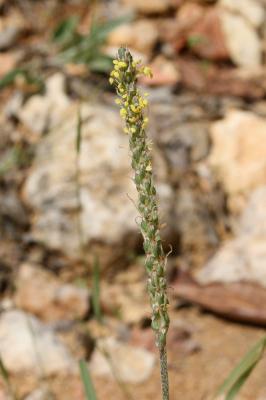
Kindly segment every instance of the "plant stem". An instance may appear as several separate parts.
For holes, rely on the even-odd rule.
[[[168,372],[167,355],[166,346],[162,346],[159,348],[160,358],[160,368],[161,378],[162,398],[164,400],[169,400],[169,387]]]
[[[144,248],[146,255],[145,266],[148,277],[147,285],[152,311],[151,319],[156,338],[156,344],[159,349],[160,357],[161,378],[162,390],[162,400],[169,400],[168,373],[166,347],[166,337],[169,326],[167,286],[165,272],[166,259],[161,241],[156,189],[153,181],[151,151],[150,144],[147,139],[145,130],[148,120],[145,116],[144,110],[148,103],[146,98],[142,96],[137,86],[138,77],[143,74],[147,76],[151,76],[151,70],[147,67],[141,67],[138,62],[134,61],[129,51],[124,48],[120,48],[118,52],[118,58],[114,62],[114,70],[111,72],[110,81],[116,88],[117,93],[120,98],[115,101],[121,106],[120,113],[121,117],[125,120],[125,132],[129,134],[129,143],[132,160],[131,164],[134,171],[134,180],[138,194],[138,203],[137,207],[139,212],[141,221],[139,225],[144,241]]]

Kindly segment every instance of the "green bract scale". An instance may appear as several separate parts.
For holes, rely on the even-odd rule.
[[[110,75],[110,84],[115,86],[118,97],[116,102],[120,107],[120,114],[125,122],[125,126],[124,130],[129,136],[129,141],[132,158],[132,167],[135,173],[134,180],[138,193],[138,205],[137,207],[141,217],[140,227],[144,240],[144,248],[146,255],[145,267],[148,275],[148,288],[152,310],[152,327],[156,334],[156,338],[157,346],[161,349],[165,349],[166,337],[169,326],[167,288],[165,276],[165,270],[166,258],[163,251],[159,229],[158,206],[157,208],[156,190],[153,182],[152,173],[152,166],[150,149],[150,145],[147,140],[145,130],[148,120],[145,114],[145,109],[148,104],[145,93],[144,97],[137,88],[137,80],[140,75],[152,76],[151,69],[145,66],[141,66],[139,61],[134,61],[129,51],[125,48],[119,48],[117,59],[113,61],[114,68]]]

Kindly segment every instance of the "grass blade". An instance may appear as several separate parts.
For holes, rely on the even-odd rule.
[[[109,72],[113,65],[111,57],[104,55],[96,55],[94,59],[88,62],[89,67],[91,71],[98,72],[106,73]]]
[[[93,39],[95,41],[100,42],[100,43],[106,39],[109,33],[117,27],[121,25],[129,22],[132,21],[133,16],[132,14],[128,14],[123,16],[107,21],[103,23],[94,22],[91,29],[90,35]]]
[[[80,152],[81,147],[82,133],[82,121],[81,112],[81,108],[79,108],[78,111],[77,125],[76,136],[76,151],[78,155]]]
[[[66,19],[60,22],[53,33],[52,37],[53,41],[54,41],[60,44],[64,44],[69,41],[72,40],[79,22],[79,20],[77,16],[73,16],[71,17]]]
[[[86,362],[83,360],[81,360],[79,364],[81,377],[83,382],[86,400],[97,400],[96,394],[95,391],[89,372]]]
[[[8,86],[14,84],[16,80],[19,76],[23,78],[25,83],[25,86],[31,87],[31,92],[38,92],[43,90],[45,85],[42,79],[42,78],[36,76],[28,69],[20,68],[16,68],[12,70],[11,70],[0,79],[0,89],[3,89]]]
[[[233,400],[257,364],[261,359],[264,353],[266,345],[266,336],[265,336],[249,350],[243,358],[235,368],[231,372],[219,389],[217,395],[224,395],[226,400]]]
[[[6,384],[9,384],[9,376],[7,371],[5,367],[1,358],[0,359],[0,373],[3,379]]]
[[[10,85],[14,83],[15,79],[20,75],[25,75],[25,70],[20,68],[17,68],[12,70],[3,76],[0,80],[0,89],[5,88],[5,87]]]
[[[65,41],[62,47],[62,43],[58,43],[60,48],[57,58],[59,62],[66,63],[70,62],[73,63],[81,63],[87,65],[90,70],[97,72],[109,72],[112,66],[112,60],[101,51],[101,47],[105,42],[110,32],[118,26],[131,20],[132,20],[132,15],[128,15],[104,22],[93,22],[90,31],[85,35],[78,34],[73,21],[72,24],[68,23],[59,27],[59,38],[67,35],[68,39],[72,38],[71,40]],[[71,33],[67,33],[69,29]]]
[[[236,382],[232,387],[227,393],[225,399],[226,400],[233,400],[240,390],[248,378],[252,371],[254,367],[248,369]]]
[[[6,369],[1,357],[0,358],[0,375],[1,375],[3,380],[5,384],[10,397],[13,400],[17,400],[17,397],[10,381],[8,372]]]
[[[93,265],[93,272],[92,293],[92,305],[94,314],[98,322],[102,322],[102,315],[100,303],[100,273],[99,262],[98,257],[95,257]]]

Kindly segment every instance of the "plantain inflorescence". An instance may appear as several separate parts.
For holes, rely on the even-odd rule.
[[[118,57],[113,61],[114,68],[110,75],[109,83],[115,87],[118,97],[116,102],[120,107],[120,114],[125,122],[124,130],[129,136],[129,141],[132,160],[132,167],[134,171],[134,180],[138,193],[138,209],[141,218],[140,227],[144,240],[144,248],[146,255],[145,267],[148,275],[148,281],[147,285],[152,309],[152,327],[156,335],[156,342],[159,349],[165,351],[166,337],[169,325],[167,289],[165,274],[165,270],[166,258],[163,251],[159,229],[159,222],[156,192],[152,176],[152,167],[150,142],[147,140],[145,131],[148,121],[145,111],[148,105],[147,94],[142,95],[137,86],[138,77],[142,75],[151,77],[152,73],[149,67],[141,66],[140,61],[134,61],[128,49],[124,48],[120,48],[118,52]]]

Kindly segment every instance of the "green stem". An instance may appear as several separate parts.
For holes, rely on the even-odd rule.
[[[162,346],[159,348],[160,360],[160,368],[161,378],[162,398],[164,400],[169,400],[169,387],[168,372],[167,355],[166,346]]]
[[[147,140],[145,128],[148,120],[145,115],[144,110],[148,102],[141,94],[137,85],[138,77],[142,74],[150,76],[151,73],[148,67],[141,67],[138,62],[134,61],[129,51],[124,48],[120,48],[118,52],[118,59],[114,61],[114,69],[111,73],[110,79],[110,83],[115,85],[118,96],[117,102],[120,106],[120,115],[125,121],[125,132],[129,134],[129,142],[132,159],[131,165],[134,172],[134,180],[138,194],[138,202],[137,206],[141,220],[139,225],[144,241],[144,248],[146,255],[145,266],[148,278],[147,287],[149,294],[152,311],[151,320],[151,325],[155,333],[156,339],[156,343],[159,349],[160,357],[161,378],[162,388],[162,400],[169,400],[168,373],[166,347],[166,338],[169,325],[167,287],[165,270],[166,260],[161,240],[159,219],[156,190],[153,180],[152,167],[152,160],[149,143]]]

